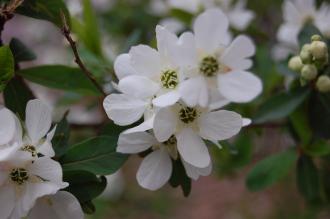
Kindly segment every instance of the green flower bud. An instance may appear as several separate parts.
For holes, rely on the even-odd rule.
[[[328,48],[325,42],[319,41],[315,41],[311,43],[310,51],[313,57],[317,60],[324,60],[328,54]]]
[[[316,34],[317,35],[313,35],[311,38],[312,43],[314,41],[322,41],[322,37],[321,36]]]
[[[289,60],[288,67],[292,70],[298,72],[300,72],[303,66],[303,64],[301,58],[299,56],[295,56],[293,57]]]
[[[316,78],[318,73],[318,71],[315,65],[311,64],[307,64],[306,66],[305,64],[301,70],[301,74],[302,78],[303,78],[308,81],[310,81]]]
[[[303,63],[306,64],[311,63],[313,58],[313,57],[310,50],[311,50],[311,45],[309,44],[305,44],[302,48],[301,52],[300,53],[300,57]]]
[[[329,76],[325,75],[323,75],[319,77],[316,83],[316,87],[319,91],[323,93],[328,92],[330,92],[330,80]]]

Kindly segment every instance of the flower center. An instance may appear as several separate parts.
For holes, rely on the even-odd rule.
[[[32,157],[37,157],[37,153],[36,148],[32,145],[26,145],[22,147],[21,150],[22,151],[30,152],[32,155]]]
[[[176,145],[177,143],[177,142],[176,138],[173,134],[167,141],[163,142],[164,145],[169,146]]]
[[[219,70],[219,64],[217,60],[213,57],[212,56],[208,56],[204,58],[203,59],[200,64],[200,72],[205,75],[205,76],[210,77],[214,76]]]
[[[183,108],[179,111],[179,117],[181,121],[187,124],[194,122],[198,115],[197,110],[195,108],[185,107]]]
[[[11,180],[19,185],[21,185],[25,183],[29,178],[29,176],[27,170],[23,168],[15,168],[14,170],[13,168],[10,174],[10,176]]]
[[[163,145],[165,145],[168,152],[173,159],[176,160],[178,159],[177,141],[176,137],[173,134],[167,141],[163,142]]]
[[[161,82],[163,87],[167,89],[172,89],[176,88],[179,82],[177,72],[172,70],[168,70],[164,72],[163,72],[161,76]]]

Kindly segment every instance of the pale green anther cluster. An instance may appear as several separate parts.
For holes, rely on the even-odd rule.
[[[196,109],[195,108],[186,107],[182,108],[179,112],[179,116],[181,121],[187,124],[194,122],[198,115],[198,113]]]
[[[168,70],[164,72],[163,73],[161,76],[161,83],[164,88],[168,89],[172,89],[176,88],[179,83],[179,80],[177,72],[173,70]]]
[[[220,67],[218,62],[215,58],[211,56],[207,56],[201,61],[200,66],[200,72],[205,76],[210,77],[215,76],[218,71],[219,71]]]
[[[36,149],[33,145],[26,145],[22,147],[21,150],[23,151],[30,152],[33,157],[36,157],[38,155]]]
[[[15,168],[14,170],[13,168],[10,174],[10,178],[13,182],[18,184],[19,185],[23,185],[29,178],[29,176],[27,170],[23,168]]]
[[[316,88],[321,92],[330,92],[330,80],[329,76],[325,75],[321,75],[323,70],[329,63],[329,55],[328,48],[327,44],[323,41],[321,36],[317,35],[313,35],[311,38],[311,43],[304,45],[301,50],[299,56],[295,56],[290,59],[288,65],[290,69],[296,72],[300,72],[302,86],[311,81],[316,81]]]

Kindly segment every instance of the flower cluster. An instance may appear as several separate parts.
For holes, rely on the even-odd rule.
[[[119,125],[123,126],[130,125],[139,121],[143,118],[143,122],[137,126],[120,133],[117,152],[132,154],[148,151],[152,151],[144,159],[137,173],[137,180],[142,187],[152,190],[159,189],[170,179],[173,167],[172,160],[181,160],[189,177],[193,179],[210,174],[212,166],[211,159],[205,141],[213,142],[220,147],[218,141],[228,139],[237,134],[243,126],[248,124],[249,120],[242,118],[238,113],[220,109],[231,102],[240,103],[249,102],[259,95],[262,90],[262,84],[259,78],[248,71],[252,65],[251,57],[255,54],[255,46],[249,37],[241,35],[235,38],[229,45],[225,42],[228,31],[229,22],[225,14],[220,9],[209,9],[197,17],[193,26],[193,32],[185,32],[179,37],[162,26],[156,26],[157,49],[144,45],[133,46],[129,53],[120,55],[115,62],[115,72],[120,82],[115,85],[120,94],[110,94],[104,101],[104,108],[109,118]]]
[[[290,54],[296,53],[299,48],[298,38],[299,34],[303,28],[307,23],[312,24],[319,29],[324,36],[330,38],[330,26],[328,25],[328,21],[330,18],[330,5],[324,1],[318,10],[316,7],[316,3],[315,0],[288,0],[283,2],[283,13],[284,23],[280,27],[277,34],[277,38],[280,44],[275,48],[274,53],[275,58],[280,59],[285,59]]]
[[[51,142],[55,132],[56,126],[50,131],[51,125],[51,110],[39,100],[32,100],[28,102],[26,110],[26,119],[24,123],[19,120],[11,111],[5,108],[0,109],[0,184],[1,218],[7,219],[17,219],[25,217],[34,219],[47,218],[53,214],[52,218],[83,218],[83,214],[79,203],[74,196],[69,193],[60,190],[68,186],[62,179],[62,169],[59,163],[52,159],[55,155]]]
[[[311,37],[311,43],[305,44],[302,48],[299,56],[295,56],[290,59],[289,64],[289,68],[294,71],[299,72],[301,77],[301,83],[304,85],[311,81],[316,81],[316,88],[321,92],[330,92],[330,77],[327,75],[321,75],[324,68],[328,65],[329,61],[329,56],[328,47],[326,43],[322,41],[322,39],[319,35],[315,35]]]

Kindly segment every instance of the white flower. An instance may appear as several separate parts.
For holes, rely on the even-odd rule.
[[[118,89],[122,94],[110,94],[104,101],[104,107],[110,119],[119,125],[128,125],[138,121],[143,115],[146,121],[153,117],[154,112],[157,108],[175,104],[180,98],[179,88],[181,83],[184,79],[184,66],[186,63],[186,57],[181,55],[181,51],[187,46],[183,43],[187,34],[184,34],[178,39],[176,35],[170,32],[165,27],[157,26],[156,30],[158,51],[146,45],[140,45],[132,48],[129,53],[119,56],[115,64],[116,73],[119,79]]]
[[[1,218],[16,219],[25,217],[33,206],[38,198],[47,195],[54,194],[59,190],[64,188],[69,184],[62,182],[62,169],[59,163],[54,161],[50,158],[44,157],[39,158],[32,161],[28,152],[17,151],[16,153],[12,153],[8,156],[0,161],[0,186]],[[16,149],[20,149],[17,145],[13,145]]]
[[[251,101],[262,92],[262,84],[259,78],[247,71],[252,65],[250,58],[255,52],[255,47],[252,41],[246,36],[239,36],[227,47],[228,20],[221,10],[217,9],[209,9],[198,17],[194,24],[194,36],[192,35],[186,39],[186,43],[191,45],[188,52],[190,60],[191,71],[190,79],[183,82],[179,88],[182,98],[188,106],[194,106],[198,104],[204,107],[208,106],[211,95],[212,89],[218,89],[220,97],[227,99],[228,101],[241,103]]]
[[[146,156],[141,164],[137,173],[137,180],[140,185],[144,188],[151,190],[156,190],[160,188],[167,183],[171,176],[172,172],[173,164],[171,158],[174,160],[180,159],[177,148],[177,141],[174,135],[165,141],[160,142],[151,134],[146,132],[135,132],[137,133],[121,134],[118,141],[117,152],[129,154],[134,154],[138,153],[143,152],[151,148],[152,152]],[[205,168],[199,168],[192,165],[188,163],[181,159],[182,162],[186,170],[187,175],[192,179],[197,180],[201,175],[204,176],[211,174],[212,167],[211,163]]]
[[[39,198],[27,217],[29,219],[39,219],[43,218],[54,219],[84,219],[84,214],[78,201],[72,194],[64,191],[60,191],[53,195],[49,195]]]
[[[238,133],[243,125],[243,120],[241,116],[234,112],[224,110],[214,111],[210,111],[205,108],[191,108],[181,104],[177,104],[170,107],[160,109],[155,116],[153,130],[158,141],[162,142],[174,135],[176,137],[178,150],[183,160],[192,165],[199,168],[205,168],[209,166],[211,161],[209,153],[203,139],[215,142],[230,138]]]
[[[3,109],[0,109],[0,146],[7,144],[13,139],[16,131],[16,127],[15,118],[11,111],[5,108],[1,108]]]

